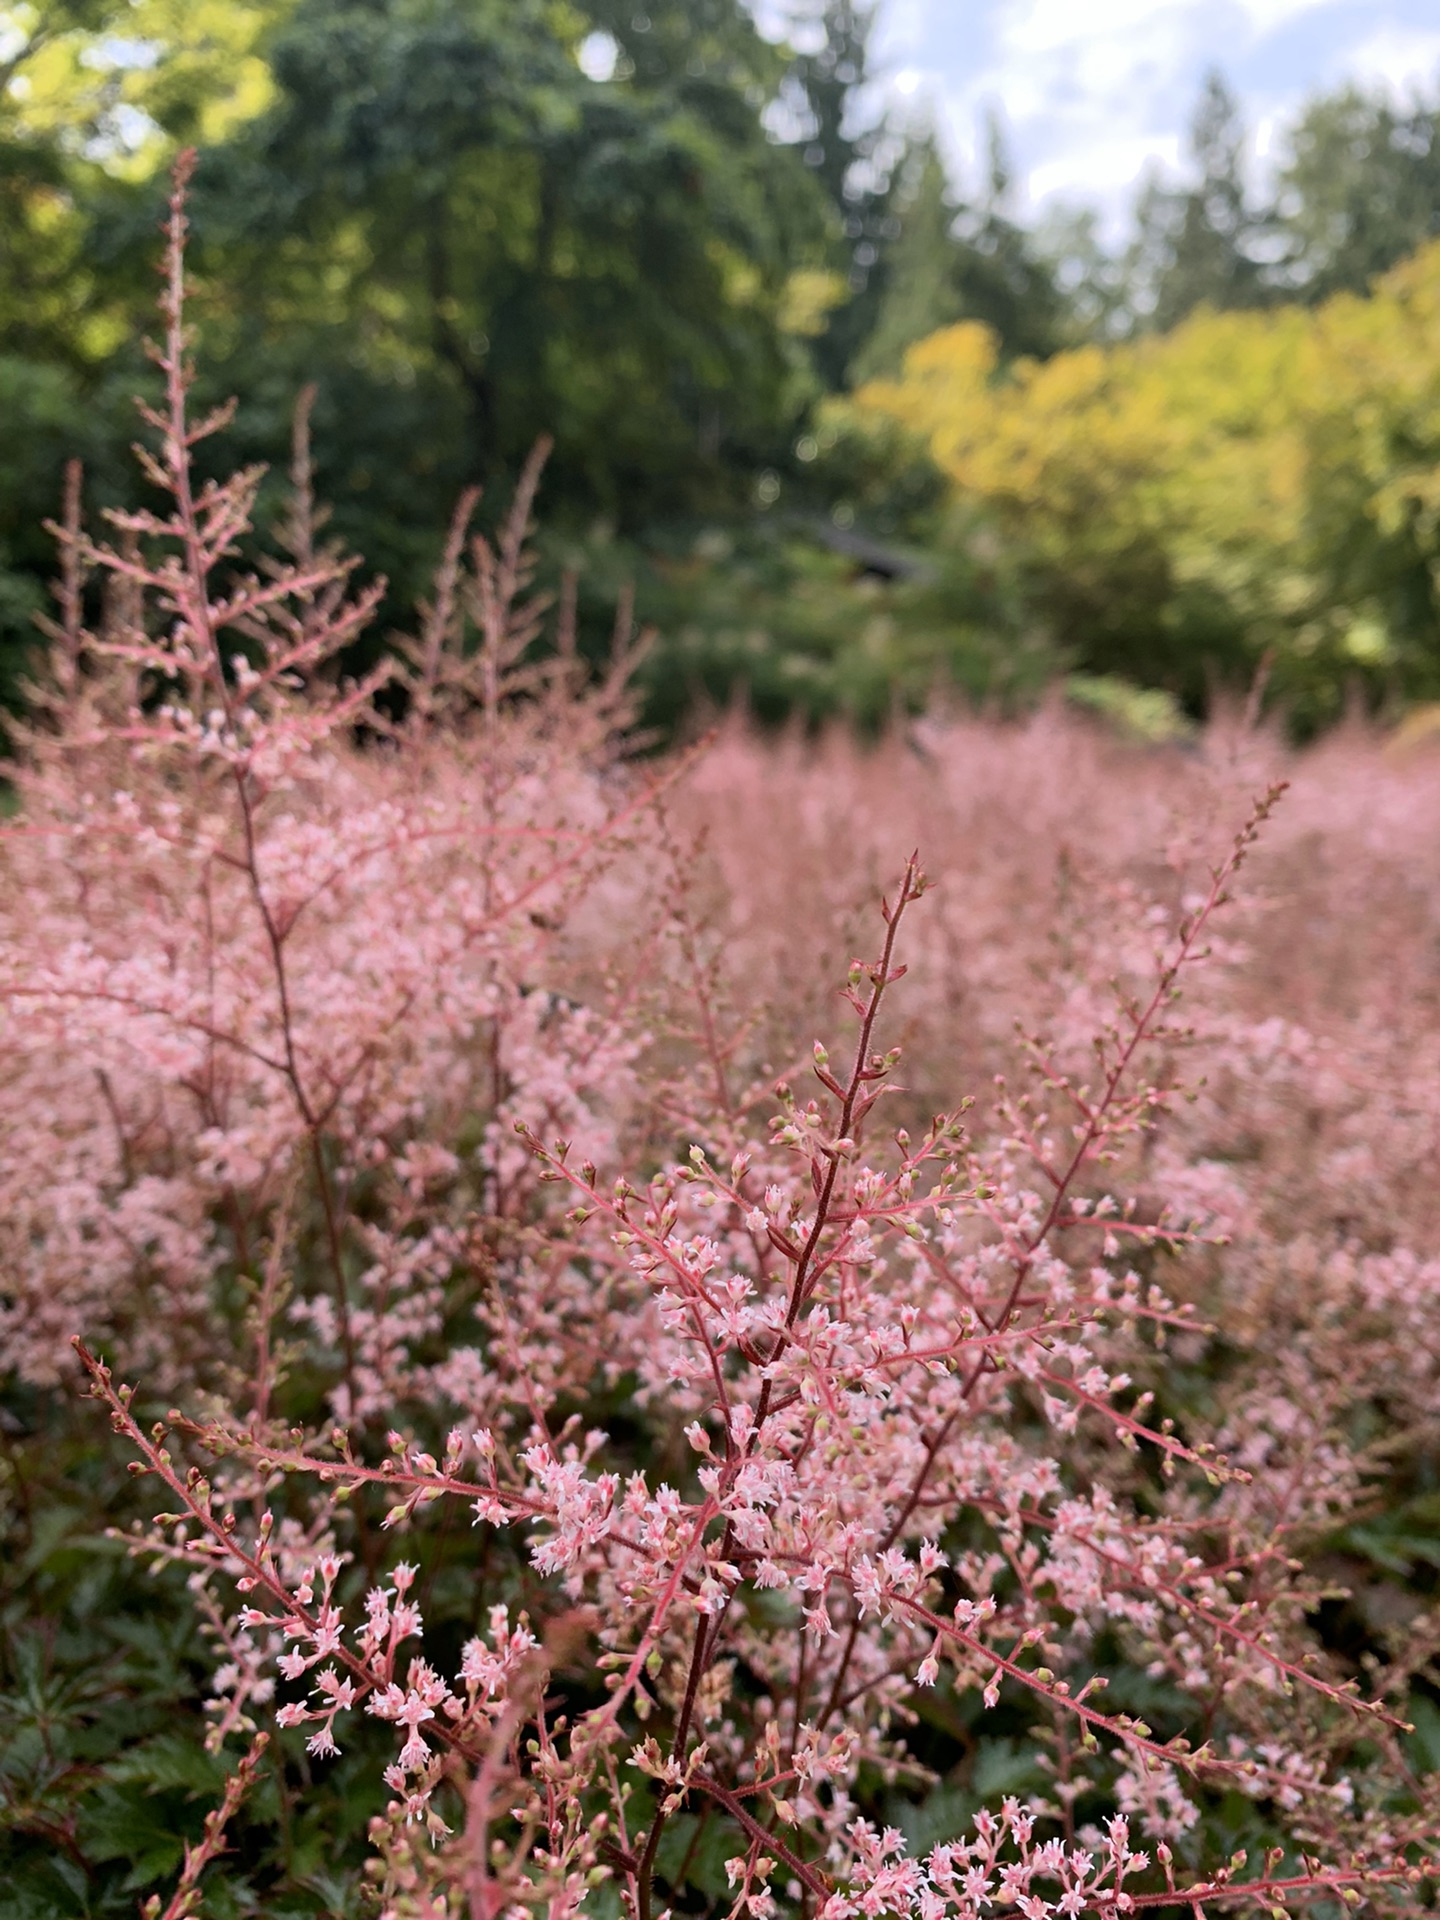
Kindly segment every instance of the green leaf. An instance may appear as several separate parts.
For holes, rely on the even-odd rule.
[[[1407,1704],[1406,1717],[1414,1724],[1414,1733],[1408,1737],[1406,1744],[1417,1770],[1425,1774],[1440,1771],[1440,1707],[1424,1695],[1414,1695]]]

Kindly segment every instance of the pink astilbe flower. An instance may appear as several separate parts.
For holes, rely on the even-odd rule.
[[[1081,1177],[1146,1126],[1155,1090],[1125,1091],[1126,1070],[1157,1033],[1212,910],[1255,838],[1252,823],[1162,962],[1156,984],[1099,1052],[1098,1086],[1078,1089],[1042,1056],[1042,1079],[1080,1111],[1064,1149],[1021,1119],[1049,1197],[1012,1186],[1013,1141],[982,1155],[954,1116],[938,1116],[917,1143],[901,1132],[890,1164],[866,1162],[863,1120],[885,1092],[898,1058],[873,1045],[882,1002],[905,970],[894,958],[902,920],[927,887],[913,861],[891,908],[882,956],[852,968],[847,989],[859,1027],[851,1065],[837,1074],[817,1046],[818,1100],[784,1099],[769,1140],[718,1168],[702,1146],[640,1190],[522,1129],[549,1182],[579,1200],[564,1222],[595,1264],[612,1248],[632,1282],[607,1310],[609,1339],[640,1338],[630,1365],[673,1409],[693,1464],[680,1483],[606,1467],[603,1431],[551,1433],[538,1403],[502,1449],[492,1429],[452,1433],[443,1463],[392,1434],[390,1460],[371,1468],[337,1435],[338,1452],[295,1450],[211,1425],[205,1442],[267,1473],[309,1472],[355,1495],[386,1484],[394,1524],[447,1497],[467,1503],[480,1524],[525,1531],[529,1561],[592,1620],[613,1671],[608,1702],[556,1727],[505,1675],[503,1611],[453,1682],[418,1657],[399,1675],[394,1643],[420,1629],[403,1566],[392,1591],[372,1590],[352,1685],[321,1665],[344,1641],[324,1569],[289,1591],[188,1491],[95,1361],[91,1377],[149,1468],[185,1494],[189,1519],[275,1597],[266,1623],[303,1649],[281,1659],[287,1679],[321,1671],[310,1703],[282,1708],[286,1724],[316,1723],[315,1751],[330,1751],[336,1713],[361,1699],[403,1737],[389,1776],[411,1819],[434,1821],[440,1744],[494,1778],[499,1737],[537,1726],[527,1791],[544,1797],[552,1858],[584,1856],[586,1800],[612,1794],[610,1822],[624,1821],[623,1767],[655,1783],[649,1828],[605,1855],[644,1912],[666,1819],[708,1799],[751,1840],[729,1865],[735,1911],[772,1912],[780,1879],[829,1913],[980,1911],[993,1898],[1031,1912],[1127,1910],[1150,1859],[1114,1843],[1113,1880],[1089,1884],[1059,1837],[1031,1845],[1055,1807],[1006,1804],[1004,1833],[1018,1853],[974,1867],[959,1890],[856,1816],[859,1769],[904,1767],[904,1703],[914,1687],[975,1687],[991,1712],[1009,1687],[1040,1702],[1066,1752],[1065,1802],[1103,1787],[1155,1837],[1180,1842],[1198,1823],[1192,1792],[1229,1780],[1345,1846],[1339,1861],[1307,1868],[1306,1888],[1331,1893],[1366,1859],[1350,1789],[1310,1747],[1261,1737],[1254,1710],[1231,1713],[1225,1745],[1160,1738],[1135,1716],[1107,1709],[1088,1650],[1106,1628],[1197,1698],[1304,1696],[1331,1715],[1387,1718],[1293,1644],[1308,1600],[1276,1578],[1264,1604],[1235,1595],[1233,1554],[1217,1565],[1188,1521],[1202,1486],[1212,1512],[1242,1476],[1210,1447],[1153,1422],[1110,1355],[1140,1332],[1189,1334],[1190,1317],[1119,1261],[1121,1245],[1170,1244],[1174,1230],[1139,1227],[1124,1208],[1081,1203]],[[1124,1485],[1074,1488],[1073,1463],[1043,1443],[1081,1440],[1079,1458],[1151,1448],[1172,1491],[1175,1523],[1148,1517]],[[790,1730],[755,1703],[762,1742],[748,1750],[733,1705],[737,1664],[796,1705]],[[935,1536],[966,1511],[986,1514],[993,1547],[946,1552]],[[1076,1407],[1077,1419],[1016,1426],[1028,1396]],[[1116,1268],[1062,1258],[1067,1241],[1115,1246]],[[1368,1873],[1378,1887],[1396,1874],[1394,1823]],[[527,1630],[517,1643],[520,1672],[544,1671],[546,1652]],[[671,1720],[666,1743],[627,1731],[659,1706]],[[512,1855],[509,1900],[534,1885],[530,1852]],[[489,1363],[503,1372],[513,1360],[498,1342]]]

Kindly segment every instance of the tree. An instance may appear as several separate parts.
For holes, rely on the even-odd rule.
[[[798,143],[804,161],[826,193],[836,236],[832,249],[837,279],[833,308],[816,346],[817,363],[827,386],[833,390],[843,385],[858,351],[873,332],[894,270],[893,250],[901,229],[896,202],[908,144],[866,96],[873,83],[871,43],[876,16],[876,0],[824,0],[798,20],[802,42],[786,78],[799,121]]]
[[[143,175],[162,163],[175,144],[213,142],[260,109],[270,89],[263,39],[289,12],[294,0],[42,0],[0,9],[12,49],[0,66],[5,118],[32,139],[50,140],[72,155],[84,154],[122,175]]]
[[[555,435],[551,505],[631,523],[723,498],[789,438],[805,389],[803,362],[779,326],[791,271],[824,243],[813,189],[791,153],[766,140],[759,112],[784,66],[736,4],[562,13],[539,0],[303,0],[268,42],[274,104],[202,158],[194,210],[203,267],[243,292],[206,323],[226,384],[259,395],[255,419],[274,445],[287,396],[312,375],[322,383],[316,438],[333,452],[325,480],[347,531],[402,567],[393,529],[441,521],[455,486],[514,472],[539,432]],[[617,48],[612,78],[589,79],[577,58],[586,31],[609,31]]]
[[[590,28],[610,35],[619,52],[619,77],[632,80],[644,93],[668,92],[705,111],[751,125],[781,84],[787,65],[787,51],[761,36],[750,10],[738,0],[595,0],[587,0],[582,11]]]
[[[964,315],[983,322],[997,334],[1005,358],[1022,355],[1043,356],[1060,345],[1063,304],[1048,265],[1030,235],[1014,216],[1010,166],[1001,121],[991,114],[986,128],[988,163],[983,189],[975,202],[963,209],[957,233],[961,244],[956,261],[956,282]]]
[[[870,78],[870,43],[875,20],[876,6],[851,0],[827,0],[809,19],[810,40],[791,62],[790,75],[803,96],[809,120],[803,158],[824,187],[832,204],[843,212],[862,203],[875,184],[856,177],[860,168],[874,159],[885,133],[883,121],[860,117],[864,109],[857,111],[857,96]]]
[[[1311,101],[1289,136],[1289,155],[1280,177],[1277,225],[1287,244],[1283,264],[1284,282],[1306,299],[1318,301],[1339,290],[1363,291],[1375,277],[1440,232],[1440,103],[1418,101],[1408,111],[1351,86]]]
[[[154,199],[145,182],[178,143],[219,139],[263,105],[270,81],[260,42],[288,8],[288,0],[29,0],[0,9],[0,420],[0,702],[13,698],[17,674],[35,638],[32,615],[42,606],[54,553],[41,521],[58,507],[66,459],[82,457],[91,477],[111,498],[123,497],[130,485],[124,451],[135,427],[130,397],[146,373],[140,346],[153,306]]]
[[[912,141],[898,176],[894,205],[899,231],[886,257],[883,288],[872,328],[851,365],[854,378],[863,380],[898,369],[906,348],[927,335],[963,317],[955,270],[957,250],[954,230],[959,214],[934,132],[928,130]]]
[[[1201,304],[1223,309],[1255,305],[1267,297],[1261,260],[1254,248],[1265,223],[1250,210],[1243,170],[1244,131],[1237,105],[1221,75],[1213,70],[1206,76],[1190,128],[1190,158],[1198,178],[1191,187],[1175,188],[1153,177],[1141,193],[1130,262],[1134,306],[1157,328],[1167,329]]]
[[[887,260],[886,283],[875,325],[853,365],[859,380],[898,370],[906,348],[935,330],[966,318],[981,321],[998,337],[1004,357],[1047,354],[1060,344],[1061,298],[1052,273],[1027,234],[1009,214],[1010,178],[1000,127],[992,120],[989,129],[989,165],[986,185],[976,201],[966,204],[955,196],[933,131],[913,140],[900,173],[895,205],[900,231]]]
[[[96,171],[73,137],[84,121],[55,111],[68,92],[62,81],[81,75],[74,53],[115,17],[116,8],[102,0],[53,0],[53,5],[10,7],[0,14],[5,56],[0,63],[0,452],[0,702],[14,700],[18,674],[34,633],[34,615],[41,608],[49,542],[38,523],[46,509],[59,506],[61,472],[68,454],[93,449],[85,392],[98,363],[125,335],[123,320],[117,326],[112,286],[93,270],[93,225],[79,202],[88,177]]]
[[[1067,344],[1120,337],[1133,329],[1135,317],[1131,307],[1131,283],[1124,255],[1106,242],[1097,208],[1081,206],[1047,208],[1030,237],[1038,257],[1044,261],[1064,313],[1063,326]]]

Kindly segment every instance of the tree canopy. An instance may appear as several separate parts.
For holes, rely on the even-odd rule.
[[[822,246],[820,210],[803,175],[784,166],[746,96],[777,63],[737,7],[713,6],[684,63],[676,55],[673,14],[657,9],[646,30],[618,40],[626,61],[608,81],[589,79],[576,60],[583,19],[557,30],[554,8],[535,0],[302,0],[270,45],[273,104],[205,158],[195,216],[218,282],[239,270],[231,329],[233,354],[316,373],[342,413],[387,389],[396,431],[432,438],[425,459],[456,478],[486,480],[514,469],[541,425],[556,436],[559,487],[620,516],[645,517],[660,501],[713,496],[728,464],[753,465],[803,401],[782,323],[789,276]]]
[[[979,563],[955,564],[954,529],[936,504],[954,475],[933,438],[833,403],[857,385],[896,378],[926,340],[970,341],[975,408],[1014,419],[1015,394],[1050,395],[1072,428],[1101,418],[1068,380],[1101,364],[1120,419],[1144,417],[1148,360],[1076,350],[1174,333],[1200,312],[1273,313],[1279,341],[1297,311],[1365,290],[1440,230],[1440,100],[1397,102],[1348,87],[1310,103],[1288,132],[1272,193],[1256,192],[1242,115],[1219,74],[1196,105],[1187,178],[1147,183],[1127,243],[1108,248],[1083,210],[1026,225],[997,122],[975,178],[956,169],[937,128],[879,111],[871,0],[794,0],[787,42],[766,35],[741,0],[277,0],[13,0],[0,11],[0,699],[12,699],[52,563],[42,520],[58,506],[65,461],[83,459],[92,500],[126,497],[133,393],[146,387],[156,228],[167,161],[185,143],[201,152],[191,208],[202,375],[213,398],[240,393],[242,451],[282,470],[296,395],[313,383],[317,478],[338,536],[389,577],[398,603],[420,591],[456,495],[480,482],[495,510],[537,436],[554,436],[545,507],[570,559],[614,571],[607,539],[687,635],[730,633],[714,581],[691,606],[680,586],[700,541],[754,550],[775,605],[753,617],[775,634],[823,548],[789,575],[777,556],[816,527],[900,539],[935,579],[917,659],[964,647],[993,614]],[[1077,516],[1068,597],[1041,593],[1050,638],[1078,659],[1197,689],[1219,642],[1203,622],[1162,636],[1144,566],[1137,494],[1101,489]],[[1096,545],[1127,549],[1139,571],[1092,606],[1077,553]],[[1018,525],[994,488],[965,481],[967,507]],[[1039,604],[1022,592],[1007,634],[1030,647]],[[1248,659],[1263,622],[1221,656]],[[909,671],[882,651],[876,683]],[[1346,544],[1365,546],[1366,508]]]

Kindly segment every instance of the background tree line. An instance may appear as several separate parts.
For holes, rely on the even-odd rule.
[[[996,127],[981,179],[954,181],[931,130],[874,114],[873,9],[861,0],[816,0],[797,9],[789,45],[765,39],[740,0],[34,0],[0,13],[0,685],[12,699],[52,562],[41,519],[57,507],[64,459],[83,457],[92,500],[123,498],[154,291],[152,260],[165,159],[186,142],[202,149],[193,209],[206,387],[241,394],[240,451],[280,470],[297,392],[314,381],[318,481],[337,536],[390,578],[398,602],[419,592],[459,488],[480,481],[496,505],[537,433],[556,439],[544,500],[554,564],[578,569],[584,615],[629,574],[666,637],[650,670],[656,718],[743,683],[761,710],[879,714],[946,677],[977,694],[1024,690],[1061,666],[1163,687],[1194,705],[1212,668],[1241,670],[1259,638],[1189,627],[1057,617],[1042,513],[1003,511],[897,414],[849,406],[844,395],[900,372],[908,348],[961,322],[986,328],[992,386],[1017,366],[1172,330],[1195,310],[1315,306],[1369,284],[1440,229],[1440,99],[1400,106],[1350,89],[1312,102],[1292,128],[1271,192],[1258,198],[1245,172],[1243,127],[1220,78],[1208,80],[1193,121],[1190,184],[1147,183],[1126,246],[1107,249],[1090,214],[1025,224]],[[1407,689],[1424,691],[1434,643],[1416,647]],[[1315,712],[1340,697],[1330,656]],[[1094,517],[1132,508],[1099,493]]]

